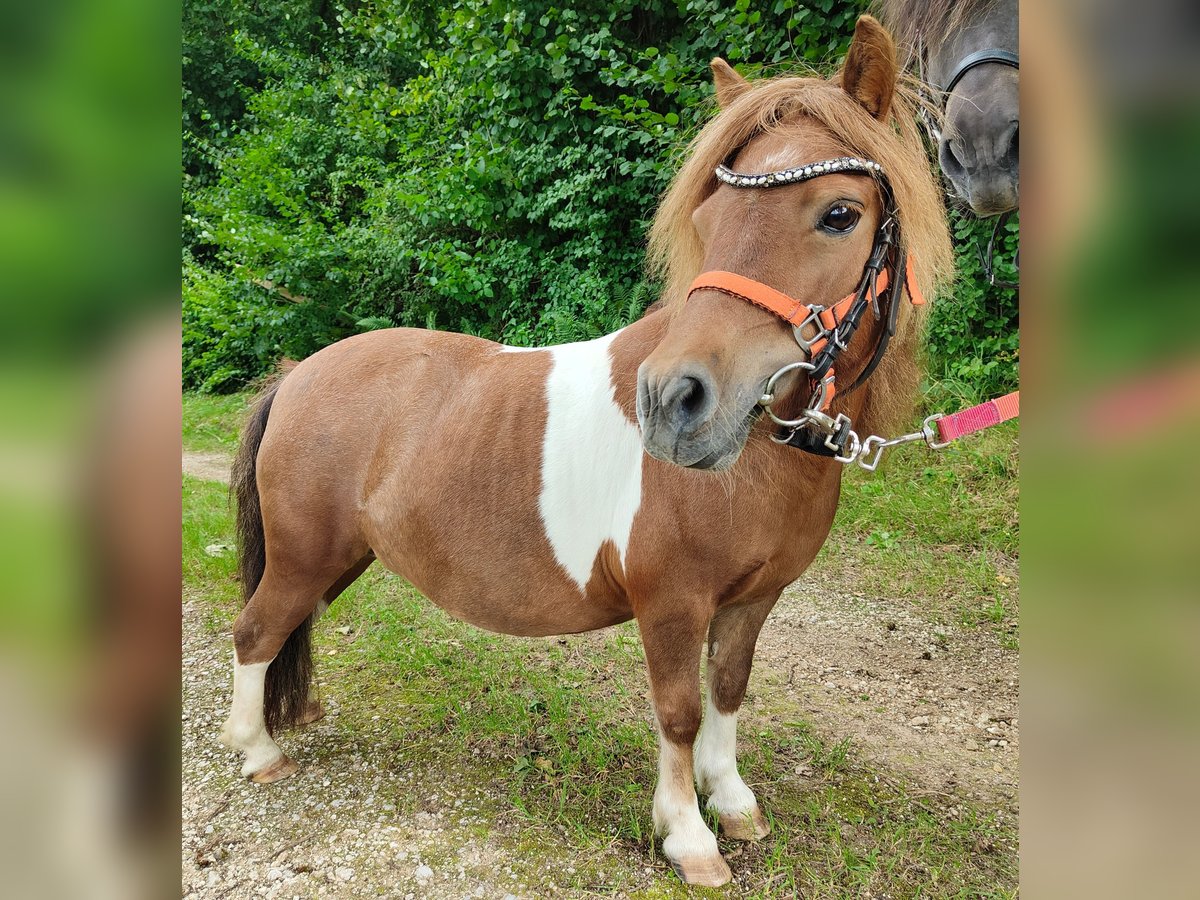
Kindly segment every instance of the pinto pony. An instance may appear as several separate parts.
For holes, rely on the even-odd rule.
[[[244,774],[263,783],[298,771],[271,736],[279,727],[320,714],[309,702],[310,624],[376,559],[451,614],[484,629],[515,635],[551,635],[593,630],[636,618],[645,652],[661,750],[652,816],[665,854],[686,882],[719,886],[732,876],[698,807],[696,785],[728,836],[752,841],[768,833],[767,821],[736,767],[736,724],[759,631],[783,589],[806,570],[826,538],[837,506],[842,467],[835,460],[782,445],[759,403],[768,376],[804,356],[791,327],[775,314],[717,289],[689,287],[699,272],[720,270],[809,303],[829,304],[856,287],[886,216],[900,222],[903,248],[916,263],[904,284],[931,294],[951,269],[945,213],[914,123],[915,98],[899,85],[893,40],[873,19],[861,19],[841,74],[830,80],[790,77],[747,83],[722,60],[712,62],[720,112],[698,135],[654,222],[649,249],[666,285],[663,305],[627,328],[593,341],[526,351],[459,334],[407,329],[376,331],[342,340],[300,363],[259,399],[243,436],[234,471],[245,607],[234,625],[234,696],[223,739],[245,753]],[[889,350],[864,384],[838,393],[828,408],[866,429],[882,429],[907,412],[916,384],[917,321],[907,303],[900,305]],[[837,363],[845,384],[865,369],[888,321],[868,315]],[[808,396],[808,377],[793,370],[774,387],[780,398]],[[762,188],[732,173],[786,169],[794,173]],[[707,638],[707,697],[702,721],[699,666]],[[831,158],[852,158],[860,166],[807,166]]]

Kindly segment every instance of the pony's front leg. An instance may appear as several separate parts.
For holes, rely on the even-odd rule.
[[[707,671],[707,701],[702,730],[695,751],[695,775],[700,791],[708,796],[707,808],[718,813],[721,831],[728,837],[741,840],[757,840],[769,834],[769,827],[750,788],[745,784],[738,772],[736,758],[737,713],[745,694],[758,633],[779,595],[775,594],[762,601],[721,609],[714,618],[709,631]]]
[[[731,881],[731,872],[719,852],[715,836],[701,815],[693,782],[693,745],[700,723],[699,684],[699,657],[707,622],[689,621],[676,610],[673,616],[638,617],[648,667],[660,747],[658,779],[653,802],[653,818],[656,834],[663,838],[663,853],[680,876],[688,884],[719,886]]]

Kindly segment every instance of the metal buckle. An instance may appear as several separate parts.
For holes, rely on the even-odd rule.
[[[871,435],[862,443],[861,452],[861,458],[857,461],[860,467],[869,472],[874,472],[882,460],[884,450],[889,445],[886,440],[876,435]]]
[[[829,422],[829,431],[823,443],[826,448],[834,452],[834,459],[844,463],[849,463],[856,460],[861,450],[861,444],[857,434],[852,430],[850,418],[843,413],[832,419],[826,418]],[[845,452],[848,445],[851,449],[849,453]],[[841,441],[835,440],[840,437]]]
[[[771,435],[771,439],[777,443],[787,444],[801,428],[808,426],[820,429],[825,435],[823,445],[833,452],[833,459],[843,464],[856,464],[868,472],[874,472],[880,464],[887,448],[922,440],[931,450],[939,450],[949,446],[953,441],[939,441],[935,423],[945,416],[941,413],[935,413],[923,419],[921,430],[889,439],[873,434],[862,440],[853,429],[851,419],[842,412],[833,417],[823,411],[835,376],[829,372],[819,381],[802,416],[792,420],[783,419],[774,413],[772,406],[775,400],[775,387],[783,376],[795,370],[814,372],[817,368],[806,360],[783,366],[770,377],[758,402],[772,421],[788,431],[785,436]]]
[[[861,453],[861,445],[860,440],[854,430],[848,431],[848,443],[851,448],[845,456],[835,453],[833,459],[843,464],[850,464],[857,461]]]
[[[917,441],[924,441],[930,449],[937,450],[942,449],[950,445],[952,441],[941,442],[937,441],[937,433],[933,426],[935,422],[944,417],[943,413],[936,413],[929,416],[923,421],[921,430],[889,439],[874,435],[869,436],[862,442],[860,456],[856,461],[861,468],[869,472],[875,472],[882,460],[884,452],[888,448]]]
[[[860,467],[869,472],[874,472],[881,463],[885,449],[925,438],[924,430],[907,434],[891,439],[886,439],[877,435],[871,435],[863,442],[861,458],[857,461]]]
[[[825,307],[820,305],[813,305],[809,307],[810,313],[799,323],[792,326],[795,339],[798,345],[811,357],[814,353],[812,345],[823,338],[827,339],[829,334],[825,329],[820,319],[820,313],[825,311]],[[817,333],[811,340],[805,339],[801,331],[811,323],[815,328]]]

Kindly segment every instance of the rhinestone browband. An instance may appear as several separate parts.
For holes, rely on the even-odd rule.
[[[724,183],[736,187],[748,187],[771,186],[796,183],[834,172],[857,172],[872,175],[882,174],[882,167],[876,162],[855,157],[842,157],[770,173],[752,174],[734,172],[722,164],[715,169],[716,177]]]

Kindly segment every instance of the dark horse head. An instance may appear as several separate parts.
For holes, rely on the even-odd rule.
[[[979,216],[991,216],[1017,208],[1019,199],[1018,111],[1018,0],[880,0],[881,16],[901,41],[908,44],[917,56],[917,68],[927,82],[940,94],[945,105],[945,127],[937,134],[939,162],[955,193]]]

